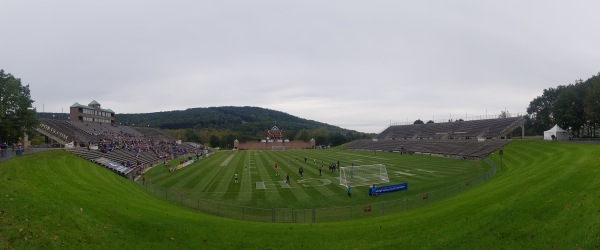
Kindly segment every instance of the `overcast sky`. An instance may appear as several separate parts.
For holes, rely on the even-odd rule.
[[[94,100],[118,113],[144,113],[216,106],[255,106],[281,111],[297,116],[363,132],[380,132],[392,123],[412,122],[417,119],[437,121],[495,114],[505,109],[512,113],[525,113],[527,105],[546,88],[573,83],[577,79],[585,80],[600,71],[600,1],[410,1],[392,0],[288,1],[282,0],[260,1],[249,0],[239,1],[51,1],[1,0],[0,67],[28,84],[37,111],[66,112],[73,103],[87,104]]]

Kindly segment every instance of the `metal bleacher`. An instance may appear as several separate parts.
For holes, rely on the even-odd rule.
[[[524,117],[512,117],[510,118],[503,118],[469,121],[462,121],[443,123],[400,125],[391,126],[378,135],[375,140],[370,140],[366,139],[353,141],[345,147],[346,149],[357,150],[384,151],[394,152],[438,155],[448,157],[454,157],[468,159],[480,159],[486,156],[510,142],[506,135],[523,125],[524,121]]]
[[[72,144],[72,146],[64,148],[69,152],[101,165],[127,178],[132,178],[137,174],[141,173],[140,166],[151,166],[161,162],[168,157],[195,153],[200,148],[187,144],[177,144],[173,138],[153,128],[135,128],[124,126],[117,126],[109,124],[91,123],[83,123],[79,121],[73,121],[41,118],[37,131],[63,145]]]

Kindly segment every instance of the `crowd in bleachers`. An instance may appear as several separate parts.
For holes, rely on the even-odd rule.
[[[166,159],[171,159],[186,155],[198,155],[204,153],[205,148],[201,145],[193,144],[179,143],[173,138],[153,128],[136,128],[96,123],[85,123],[74,121],[46,119],[41,119],[41,123],[37,130],[46,134],[51,134],[58,139],[62,140],[58,143],[65,144],[73,142],[73,147],[66,150],[81,157],[98,163],[120,174],[130,178],[143,172],[146,167],[160,163]]]
[[[510,142],[507,138],[507,134],[523,124],[523,117],[514,117],[472,121],[463,121],[443,123],[400,125],[391,126],[378,135],[375,140],[360,140],[354,141],[345,147],[347,149],[377,151],[384,151],[414,154],[427,154],[468,159],[479,159],[486,156]]]

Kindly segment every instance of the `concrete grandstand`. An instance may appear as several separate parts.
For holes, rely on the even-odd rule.
[[[480,159],[486,156],[510,142],[507,135],[520,127],[522,136],[524,129],[524,117],[510,117],[508,118],[503,118],[468,121],[461,121],[442,123],[419,124],[390,126],[381,133],[374,140],[358,140],[349,144],[344,148],[355,150],[386,151],[391,152],[425,154],[468,159]]]
[[[53,144],[57,144],[74,154],[108,168],[125,177],[133,179],[137,175],[141,174],[144,168],[184,155],[199,155],[207,153],[204,146],[179,142],[170,136],[154,128],[138,127],[133,127],[114,125],[114,112],[109,109],[101,109],[99,103],[93,101],[87,107],[76,103],[71,108],[70,120],[48,119],[44,118],[40,119],[40,124],[36,130],[43,135]]]

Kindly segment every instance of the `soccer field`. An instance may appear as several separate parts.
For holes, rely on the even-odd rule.
[[[149,184],[134,183],[113,173],[108,169],[61,150],[55,150],[28,155],[0,163],[0,249],[173,249],[177,248],[226,249],[396,249],[400,247],[410,249],[599,249],[600,221],[599,210],[600,184],[598,163],[600,159],[600,146],[538,141],[516,140],[504,148],[503,169],[482,185],[477,185],[475,177],[468,188],[461,181],[450,186],[462,188],[459,193],[445,188],[445,192],[430,192],[428,202],[417,195],[406,197],[416,184],[407,179],[410,191],[383,195],[371,201],[400,197],[408,202],[368,202],[375,205],[370,213],[364,212],[361,203],[350,207],[326,203],[333,207],[318,209],[265,209],[267,214],[258,215],[246,208],[221,212],[219,218],[190,208],[188,202],[184,208],[172,191],[166,200],[159,187],[155,193]],[[240,153],[266,155],[272,152],[220,152],[188,168],[217,168],[232,154],[244,161]],[[378,157],[389,158],[389,163],[397,162],[407,165],[418,157],[376,153]],[[306,155],[336,156],[339,151],[289,151],[291,157]],[[425,157],[415,163],[420,167],[441,159]],[[339,199],[346,199],[343,187],[332,187]],[[347,152],[358,158],[375,156],[366,152]],[[409,205],[411,209],[394,210],[394,205]],[[497,153],[491,156],[497,165],[502,161]],[[450,166],[454,160],[446,159],[439,162]],[[254,198],[266,190],[252,190]],[[353,200],[360,195],[355,192]],[[461,177],[453,177],[449,182]]]
[[[480,175],[490,168],[482,162],[428,156],[381,152],[352,151],[335,149],[323,150],[252,151],[221,151],[177,171],[169,172],[169,167],[161,164],[146,172],[146,181],[151,185],[167,189],[172,193],[241,206],[265,208],[318,208],[371,203],[375,199],[379,202],[398,200],[406,197],[437,190],[466,181],[470,178]],[[329,171],[329,164],[339,162],[341,167],[377,164],[385,164],[390,182],[376,185],[381,186],[408,182],[409,190],[386,194],[375,198],[368,196],[368,186],[351,187],[352,197],[348,197],[346,188],[340,185],[339,168],[334,172]],[[303,178],[298,175],[300,166],[304,171]],[[290,177],[289,185],[285,182],[287,173]],[[323,171],[319,176],[320,165],[323,165]],[[235,183],[236,172],[240,183]],[[170,167],[177,162],[172,159]],[[274,166],[277,161],[278,171]]]

